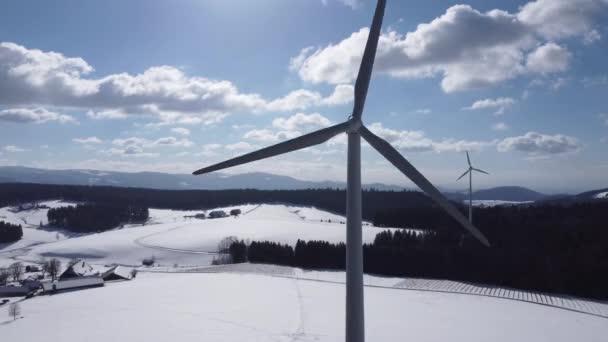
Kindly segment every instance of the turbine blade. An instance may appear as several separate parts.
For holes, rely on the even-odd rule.
[[[471,169],[470,168],[460,176],[457,180],[457,181],[461,179],[470,172]]]
[[[375,12],[369,34],[358,74],[354,89],[354,106],[352,114],[352,117],[357,118],[361,118],[367,94],[373,68],[379,37],[380,36],[386,0],[378,0]]]
[[[199,175],[251,162],[298,150],[323,143],[338,134],[345,132],[348,128],[350,124],[348,121],[326,128],[268,147],[240,156],[209,166],[193,172],[194,175]]]
[[[468,151],[466,151],[466,153],[468,164],[471,168],[472,167],[471,162]]]
[[[485,245],[489,247],[489,242],[484,235],[467,220],[424,176],[412,165],[394,148],[387,142],[374,134],[362,125],[360,132],[364,139],[381,154],[403,173],[407,177],[426,193],[441,207],[467,230],[481,242]]]
[[[489,174],[489,173],[480,169],[475,168],[471,168],[474,170],[482,173],[490,175]]]

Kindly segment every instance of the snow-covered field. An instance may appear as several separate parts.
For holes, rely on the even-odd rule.
[[[104,287],[31,298],[20,302],[23,318],[11,322],[7,313],[8,305],[0,306],[0,336],[9,341],[47,340],[104,342],[110,339],[120,341],[344,341],[344,272],[309,271],[288,267],[248,264],[209,266],[220,240],[231,235],[244,239],[267,240],[293,244],[299,239],[339,242],[345,239],[344,217],[313,208],[278,205],[241,205],[241,217],[201,220],[190,217],[203,211],[179,211],[151,209],[149,222],[145,226],[134,225],[97,234],[79,235],[62,232],[52,228],[38,229],[41,220],[46,225],[46,210],[34,210],[12,213],[6,208],[0,208],[0,219],[24,225],[24,238],[17,243],[0,245],[0,267],[16,261],[38,261],[41,257],[84,258],[96,266],[113,263],[140,265],[143,258],[154,256],[159,265],[142,272],[132,281],[106,283]],[[366,293],[366,332],[368,341],[552,341],[604,341],[608,333],[608,304],[566,297],[440,280],[410,279],[365,275]],[[364,240],[371,241],[380,229],[365,225]],[[44,203],[51,207],[74,204],[53,201]]]
[[[510,205],[517,205],[529,203],[533,203],[533,201],[514,201],[492,200],[473,200],[472,202],[473,206],[480,207],[482,206],[485,207],[503,206]],[[465,199],[464,204],[468,205],[469,201]]]
[[[216,254],[218,244],[224,237],[235,236],[240,239],[259,240],[268,240],[295,245],[298,239],[337,242],[345,241],[345,217],[309,207],[264,204],[218,208],[227,212],[235,207],[241,209],[243,214],[238,217],[231,217],[201,220],[191,217],[204,211],[181,211],[157,209],[150,209],[150,219],[146,225],[133,225],[100,233],[83,235],[71,234],[50,228],[37,229],[40,222],[46,223],[46,210],[34,210],[13,214],[6,208],[1,208],[0,215],[5,215],[9,222],[36,222],[36,224],[24,227],[24,238],[16,243],[0,245],[0,267],[8,265],[16,260],[34,262],[44,257],[56,257],[65,261],[76,258],[83,258],[93,264],[106,264],[141,265],[142,259],[154,257],[158,263],[165,265],[196,266],[209,265]],[[364,242],[371,242],[381,229],[375,228],[368,224],[363,227]],[[41,203],[54,207],[74,204],[55,201]]]
[[[120,341],[344,341],[344,284],[266,276],[258,274],[218,273],[171,274],[155,273],[141,273],[135,280],[108,284],[104,287],[34,298],[21,302],[22,319],[10,322],[4,306],[0,310],[0,336],[9,341],[34,341],[39,340],[105,342],[109,340]],[[366,333],[368,341],[552,341],[605,341],[608,331],[608,319],[551,307],[481,296],[371,287],[365,287]]]

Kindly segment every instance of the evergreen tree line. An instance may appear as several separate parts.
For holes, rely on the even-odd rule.
[[[144,222],[148,219],[149,213],[148,208],[135,205],[125,205],[113,203],[97,203],[95,204],[80,204],[76,206],[55,208],[49,209],[47,215],[49,224],[53,226],[60,227],[74,232],[87,233],[105,231],[126,223],[140,223]]]
[[[470,235],[462,232],[460,227],[438,211],[428,217],[432,229],[384,231],[377,234],[372,244],[363,245],[365,272],[380,275],[447,279],[496,285],[530,290],[561,293],[608,300],[608,202],[598,202],[568,205],[521,206],[478,208],[475,212],[475,224],[488,238],[492,245],[489,249],[482,245]],[[345,245],[318,241],[298,241],[292,255],[284,251],[292,247],[269,242],[253,242],[248,250],[249,261],[322,269],[344,269]],[[401,226],[418,226],[417,210],[396,210],[381,214],[376,217],[390,217],[391,224],[397,223]]]
[[[150,208],[157,208],[181,210],[203,210],[218,207],[244,204],[249,203],[288,203],[293,205],[314,206],[321,209],[340,214],[345,214],[346,206],[346,195],[344,189],[273,190],[255,190],[251,189],[229,190],[162,190],[97,186],[52,185],[40,184],[11,183],[0,184],[0,206],[5,206],[37,201],[55,199],[62,199],[68,201],[106,203],[133,203]],[[398,207],[425,207],[432,206],[431,200],[421,192],[405,191],[385,191],[367,190],[362,193],[363,209],[363,218],[371,221],[379,210]]]
[[[2,221],[0,221],[0,243],[7,243],[17,241],[21,239],[23,235],[22,225],[17,225]]]

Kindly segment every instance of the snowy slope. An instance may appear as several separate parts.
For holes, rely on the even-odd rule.
[[[218,242],[228,236],[236,236],[241,239],[260,240],[269,240],[294,245],[298,239],[337,242],[345,241],[345,230],[344,217],[313,208],[282,205],[247,205],[219,208],[227,212],[235,207],[241,209],[243,214],[238,217],[200,220],[191,217],[204,211],[180,211],[156,209],[150,209],[150,221],[145,225],[135,225],[100,233],[71,237],[67,239],[57,238],[57,232],[47,231],[43,237],[37,237],[38,230],[24,230],[24,240],[8,246],[0,246],[0,266],[17,260],[34,262],[43,257],[56,257],[66,261],[75,258],[84,258],[92,264],[108,264],[141,265],[142,259],[154,256],[158,263],[165,265],[177,264],[181,266],[209,265],[216,254]],[[364,242],[371,242],[380,229],[366,225],[363,229]],[[35,239],[39,244],[32,243]]]
[[[608,198],[608,192],[602,192],[597,194],[593,197],[596,198],[600,199],[607,198]]]
[[[254,275],[232,274],[142,274],[133,281],[108,284],[105,287],[34,298],[21,303],[23,319],[9,322],[5,307],[0,308],[0,317],[7,317],[5,323],[0,322],[0,335],[8,341],[33,341],[40,340],[105,342],[109,340],[120,341],[344,341],[344,285],[331,283]],[[604,341],[608,333],[608,321],[604,318],[538,305],[487,297],[366,287],[366,336],[368,341],[494,341],[498,342],[517,341],[599,341]]]

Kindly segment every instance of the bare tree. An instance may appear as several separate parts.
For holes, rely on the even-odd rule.
[[[23,267],[21,263],[19,262],[18,262],[11,264],[9,267],[10,273],[13,279],[13,281],[19,281],[23,273]]]
[[[47,271],[51,277],[53,281],[56,280],[57,277],[61,269],[61,262],[57,259],[54,258],[47,262],[45,267]]]
[[[218,244],[218,252],[221,253],[227,253],[230,246],[233,242],[237,242],[238,240],[239,239],[235,236],[230,236],[223,238]]]
[[[4,270],[0,270],[0,285],[5,285],[8,280],[9,276],[10,276],[9,272]]]
[[[10,315],[8,316],[13,318],[13,320],[16,320],[19,315],[21,315],[21,311],[19,303],[12,303],[9,307],[8,314]]]
[[[41,258],[38,263],[40,266],[42,274],[42,278],[43,277],[48,273],[48,268],[49,264],[47,260],[43,258]]]

